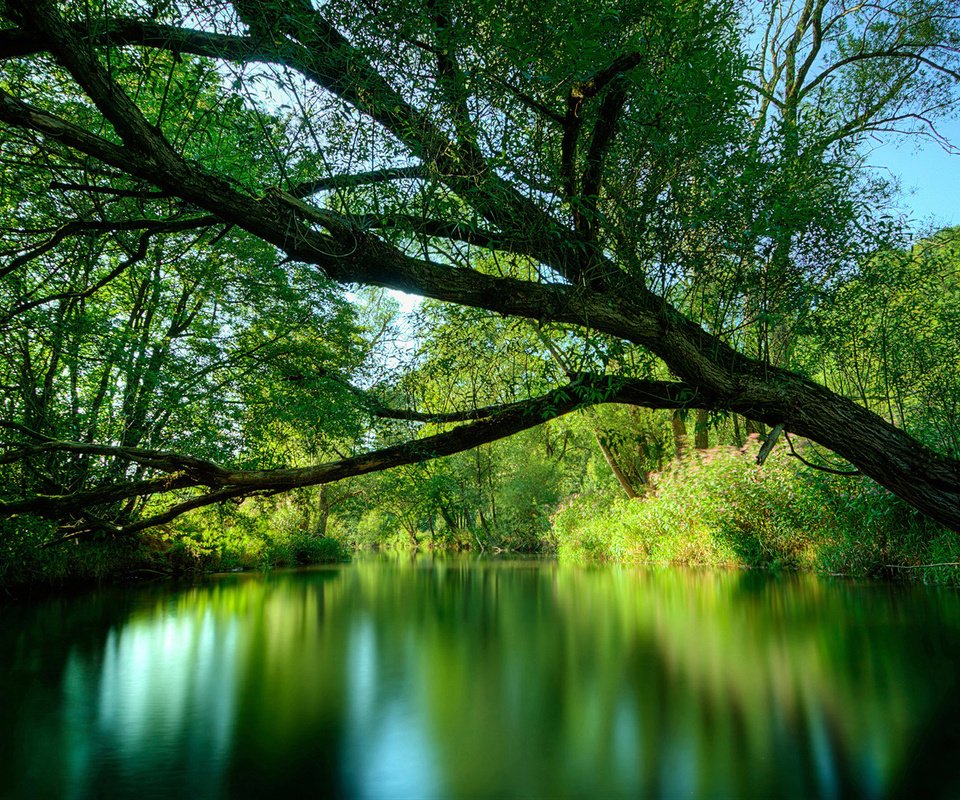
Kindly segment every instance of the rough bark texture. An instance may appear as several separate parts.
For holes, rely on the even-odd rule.
[[[679,458],[685,455],[688,447],[688,441],[686,425],[680,412],[674,412],[671,417],[671,424],[675,448],[675,455]]]

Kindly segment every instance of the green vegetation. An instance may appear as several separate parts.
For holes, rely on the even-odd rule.
[[[119,580],[147,580],[159,577],[194,577],[203,573],[286,567],[348,560],[349,552],[336,540],[284,523],[283,515],[273,515],[261,508],[258,513],[232,518],[206,519],[202,516],[189,517],[174,529],[152,531],[136,538],[114,539],[106,537],[86,539],[67,546],[50,547],[49,542],[55,538],[56,528],[50,522],[30,517],[0,522],[0,586],[10,590],[18,590],[27,585],[41,588]]]
[[[341,547],[380,546],[558,552],[576,558],[772,566],[953,581],[948,568],[960,546],[960,231],[916,233],[898,211],[896,184],[864,164],[875,137],[937,136],[936,122],[960,109],[960,26],[950,0],[889,0],[870,7],[833,2],[628,0],[518,3],[483,0],[384,0],[375,11],[358,1],[234,0],[230,2],[5,0],[0,7],[0,576],[5,584],[131,573],[247,568],[339,557]],[[739,451],[752,433],[768,441],[774,452],[760,471]],[[407,311],[391,289],[416,295]]]
[[[781,450],[759,467],[753,457],[759,448],[753,442],[743,451],[731,447],[708,450],[674,464],[656,479],[654,494],[639,500],[620,500],[600,506],[582,498],[573,498],[553,518],[559,553],[564,558],[589,563],[608,561],[639,564],[798,569],[855,576],[906,576],[938,583],[956,583],[960,577],[956,562],[960,553],[957,536],[934,525],[875,484],[808,470]],[[952,566],[916,568],[922,564],[954,562]]]

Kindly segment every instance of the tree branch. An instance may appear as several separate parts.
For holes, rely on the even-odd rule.
[[[843,470],[815,464],[806,459],[797,452],[789,434],[784,430],[784,436],[788,444],[790,451],[790,455],[795,458],[808,467],[815,470],[835,475],[847,477],[858,477],[864,474],[859,470]]]
[[[600,403],[624,403],[666,409],[707,407],[706,400],[687,384],[580,374],[567,385],[533,399],[452,414],[421,414],[383,409],[385,416],[428,422],[473,421],[452,430],[334,462],[299,468],[233,471],[204,460],[171,452],[57,441],[23,449],[0,459],[1,464],[52,452],[68,452],[114,457],[168,474],[150,480],[118,484],[87,492],[62,495],[42,495],[11,502],[0,501],[0,517],[28,513],[55,519],[69,519],[80,510],[133,497],[148,497],[197,486],[214,487],[213,491],[178,504],[153,517],[120,527],[117,532],[127,534],[165,523],[189,510],[232,498],[330,483],[347,478],[449,455],[515,434],[580,408]]]
[[[137,106],[110,77],[89,48],[83,46],[71,30],[65,26],[52,0],[7,0],[8,7],[17,13],[26,24],[37,31],[48,43],[54,55],[64,65],[110,123],[127,146],[144,153],[160,150],[169,151],[170,147],[158,129],[147,121]]]
[[[601,103],[595,123],[587,156],[583,180],[582,199],[585,211],[581,219],[580,231],[586,240],[591,240],[596,237],[598,226],[597,213],[606,155],[615,135],[618,121],[627,99],[626,85],[622,78],[611,82],[609,91],[605,95]]]
[[[145,232],[140,236],[137,248],[128,258],[123,260],[113,269],[101,278],[82,290],[61,292],[44,296],[20,303],[7,313],[0,324],[5,324],[20,314],[29,310],[54,301],[71,299],[78,300],[89,297],[115,279],[132,266],[142,261],[147,256],[151,233]]]
[[[145,189],[126,189],[107,186],[102,186],[56,181],[51,181],[48,186],[49,190],[64,191],[74,191],[86,194],[102,194],[117,197],[140,199],[164,199],[172,196],[170,192],[162,191],[152,191]]]
[[[803,98],[833,74],[844,67],[856,62],[873,59],[885,58],[909,60],[932,69],[960,81],[960,72],[946,67],[919,53],[909,51],[889,50],[877,50],[875,51],[863,51],[839,60],[835,62],[821,72],[799,92],[798,98]]]
[[[176,232],[211,226],[220,222],[215,216],[206,216],[169,220],[133,219],[112,221],[108,220],[88,220],[76,219],[61,225],[46,241],[11,260],[7,265],[0,270],[0,279],[25,264],[49,252],[69,237],[82,233],[108,233],[126,231],[145,231],[150,234]]]
[[[515,253],[513,240],[495,232],[477,228],[465,222],[454,220],[434,219],[404,214],[391,214],[389,215],[352,215],[349,220],[362,230],[404,228],[418,234],[476,245],[488,249],[497,249]]]
[[[534,257],[575,280],[580,273],[580,249],[571,241],[569,231],[495,173],[483,166],[483,157],[450,139],[432,122],[397,93],[318,12],[299,7],[294,14],[286,7],[278,7],[275,21],[285,27],[277,36],[239,36],[218,34],[130,18],[107,19],[92,27],[67,23],[55,17],[63,38],[78,37],[87,45],[138,45],[241,63],[270,63],[292,68],[378,122],[409,147],[412,155],[433,168],[446,185],[476,208],[479,214],[502,230],[509,230],[516,243],[513,250]],[[32,32],[0,31],[0,58],[26,55],[47,49],[48,45]],[[261,25],[262,9],[240,0],[234,4],[244,19]]]
[[[408,179],[424,179],[429,177],[429,171],[421,165],[405,167],[393,167],[353,174],[330,176],[300,183],[290,189],[290,195],[299,198],[304,198],[325,191],[372,185],[388,181]]]

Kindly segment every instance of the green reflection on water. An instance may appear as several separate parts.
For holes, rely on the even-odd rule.
[[[303,572],[220,578],[193,588],[103,592],[83,598],[5,607],[0,620],[0,795],[14,797],[322,796],[365,797],[829,797],[957,794],[960,639],[960,605],[956,592],[736,573],[564,569],[551,562],[420,559],[413,561],[377,559]]]

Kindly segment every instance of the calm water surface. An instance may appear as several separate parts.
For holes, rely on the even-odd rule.
[[[960,597],[956,592],[753,574],[565,568],[548,561],[482,561],[421,558],[411,561],[371,559],[308,571],[218,578],[190,588],[152,587],[0,607],[0,796],[17,798],[282,797],[409,798],[814,797],[960,796]]]

